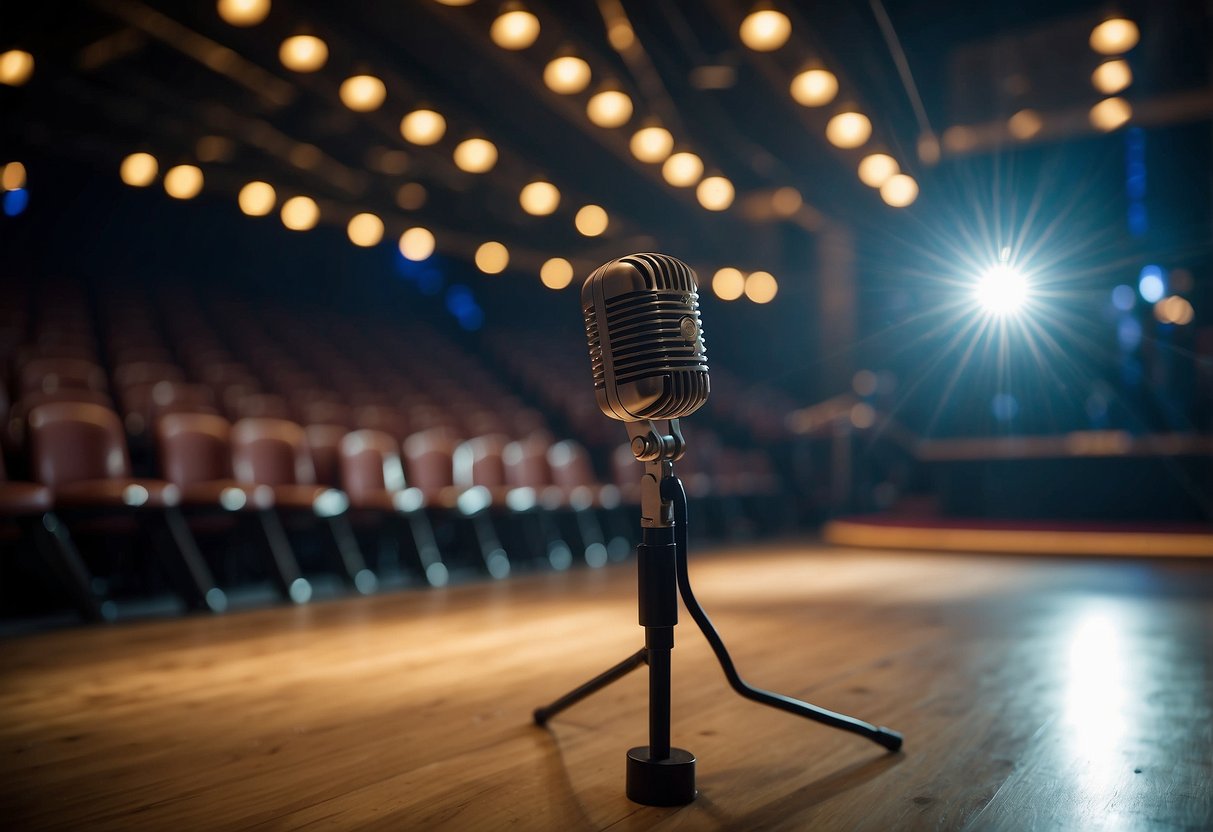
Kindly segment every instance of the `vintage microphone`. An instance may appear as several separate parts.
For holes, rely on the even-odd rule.
[[[732,688],[742,696],[865,737],[894,752],[900,749],[903,737],[895,731],[749,685],[740,677],[720,637],[692,592],[687,569],[687,498],[681,482],[673,475],[673,464],[686,450],[677,420],[698,410],[707,400],[710,387],[694,271],[679,260],[663,254],[634,254],[605,264],[588,277],[581,294],[597,401],[606,416],[626,422],[634,456],[646,465],[641,484],[642,543],[637,547],[639,619],[645,630],[645,648],[533,714],[538,725],[643,664],[649,665],[649,745],[628,750],[626,794],[634,802],[658,806],[690,803],[695,797],[695,757],[688,751],[670,746],[670,662],[679,591],[690,613],[711,646]],[[668,421],[664,430],[654,424],[654,420]]]

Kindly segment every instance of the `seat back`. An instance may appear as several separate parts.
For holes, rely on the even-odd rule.
[[[345,434],[339,445],[341,485],[354,503],[369,494],[382,491],[399,491],[405,487],[405,476],[396,440],[387,432],[371,430],[359,430]]]
[[[311,457],[317,483],[337,487],[339,483],[340,472],[339,449],[340,444],[347,431],[344,426],[329,424],[307,425],[305,429],[306,444]]]
[[[161,471],[165,479],[180,486],[196,483],[228,479],[232,477],[230,439],[231,427],[227,420],[217,415],[186,413],[164,415],[157,424],[157,436],[160,455]]]
[[[509,443],[503,450],[503,459],[507,484],[512,487],[529,487],[539,489],[553,484],[552,473],[547,460],[547,454],[550,443],[546,434],[535,434],[524,439]]]
[[[21,369],[20,387],[23,393],[33,393],[37,392],[54,393],[63,390],[86,390],[104,393],[106,389],[105,373],[100,366],[90,360],[65,358],[38,358],[28,361]]]
[[[429,493],[454,485],[453,470],[453,454],[458,443],[448,429],[439,427],[413,434],[404,442],[404,459],[408,483]]]
[[[150,385],[161,381],[178,382],[184,381],[184,372],[174,364],[157,361],[135,361],[116,366],[113,373],[114,380],[118,389],[122,390],[137,385]]]
[[[490,488],[503,487],[508,484],[503,457],[504,448],[510,443],[509,437],[502,434],[491,434],[474,438],[460,444],[455,451],[453,461],[454,484],[462,488],[469,488],[476,485],[486,486]]]
[[[117,414],[108,408],[96,404],[75,402],[55,402],[36,406],[30,413],[28,421],[33,478],[46,485],[56,487],[79,481],[131,476],[130,461],[121,422]]]
[[[574,488],[584,486],[595,486],[598,482],[587,451],[578,443],[572,440],[564,440],[550,446],[547,452],[547,459],[554,484],[566,488]]]
[[[236,479],[244,483],[272,485],[314,484],[316,480],[314,468],[307,446],[304,430],[296,423],[279,419],[252,418],[240,420],[233,425],[231,433],[233,471]]]

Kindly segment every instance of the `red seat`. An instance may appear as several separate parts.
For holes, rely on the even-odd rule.
[[[231,431],[233,470],[236,480],[247,485],[266,485],[273,490],[275,504],[281,507],[314,509],[320,513],[341,512],[337,505],[344,501],[344,496],[328,487],[317,485],[314,466],[308,450],[305,432],[301,426],[285,420],[266,418],[251,418],[237,421]],[[318,504],[323,499],[328,503]]]
[[[104,370],[98,365],[89,360],[64,358],[38,358],[29,361],[21,368],[20,381],[20,389],[23,394],[36,392],[53,393],[63,390],[84,390],[103,392],[107,389]]]
[[[554,483],[564,491],[569,504],[576,508],[598,506],[609,509],[617,506],[620,500],[619,489],[612,485],[603,485],[598,481],[586,449],[574,440],[564,440],[550,446],[547,453],[547,459]]]
[[[461,489],[455,485],[453,474],[453,456],[458,440],[448,428],[438,427],[412,434],[404,443],[404,457],[407,479],[410,485],[421,490],[427,504],[440,506],[444,508],[455,508]]]
[[[116,386],[120,390],[137,385],[154,384],[161,381],[178,382],[184,381],[184,372],[174,364],[155,361],[137,361],[119,365],[115,367],[113,375]]]
[[[50,510],[52,505],[52,494],[48,487],[39,483],[17,482],[9,481],[3,463],[3,459],[0,455],[0,516],[9,518],[41,515]]]
[[[162,474],[166,479],[180,488],[183,504],[198,506],[218,506],[228,510],[238,510],[246,508],[267,508],[273,505],[272,488],[243,485],[234,479],[231,468],[230,424],[218,415],[181,413],[165,415],[157,424],[157,436]]]
[[[313,464],[317,483],[337,487],[340,483],[340,472],[339,447],[342,439],[348,431],[344,426],[333,424],[309,424],[305,430],[306,442]]]

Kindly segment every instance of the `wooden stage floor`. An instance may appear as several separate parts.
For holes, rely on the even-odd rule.
[[[636,806],[622,795],[626,749],[646,743],[646,682],[640,671],[540,728],[530,724],[531,710],[638,649],[633,564],[459,587],[235,614],[61,631],[0,641],[0,824],[6,829],[355,829],[668,830],[833,829],[1116,830],[1213,829],[1213,562],[1061,560],[863,551],[785,544],[692,555],[692,579],[749,681],[904,731],[906,749],[896,756],[857,738],[742,700],[729,691],[707,645],[684,613],[674,654],[674,742],[698,755],[700,798],[676,810]]]

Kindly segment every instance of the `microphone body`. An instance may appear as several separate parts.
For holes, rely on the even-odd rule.
[[[691,414],[706,402],[710,389],[705,344],[701,327],[696,276],[691,268],[678,259],[662,254],[640,253],[610,261],[593,272],[582,287],[582,302],[597,401],[605,416],[627,422],[678,418]]]

